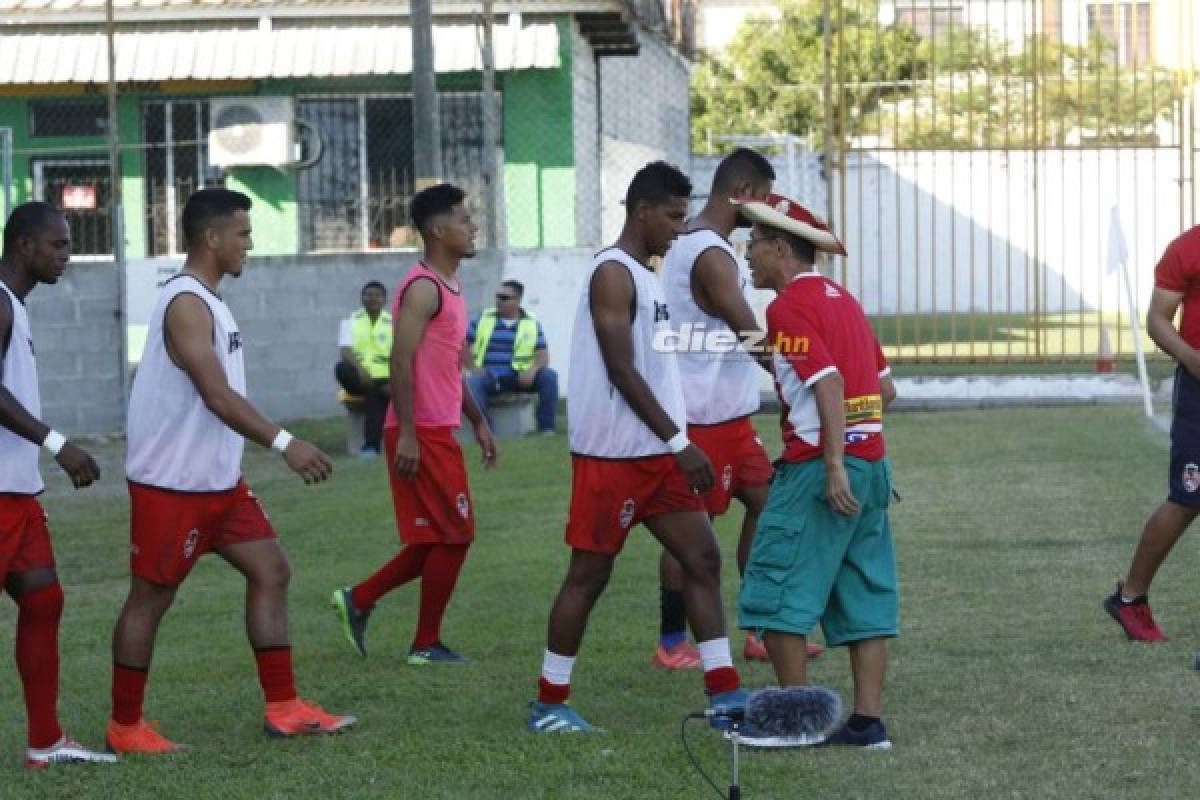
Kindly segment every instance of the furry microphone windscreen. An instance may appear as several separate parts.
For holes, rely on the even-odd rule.
[[[842,703],[839,695],[825,687],[807,686],[801,687],[763,689],[751,694],[746,704],[744,737],[750,745],[750,739],[763,739],[778,742],[773,746],[801,746],[818,743],[828,736],[841,720]]]

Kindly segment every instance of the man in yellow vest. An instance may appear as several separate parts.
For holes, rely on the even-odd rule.
[[[361,453],[365,458],[379,455],[382,430],[389,400],[389,359],[393,337],[392,315],[384,309],[387,295],[384,285],[378,281],[370,281],[361,290],[362,307],[341,323],[338,342],[341,358],[335,368],[336,379],[346,392],[361,399],[364,411],[364,442]]]
[[[536,392],[539,398],[536,414],[538,431],[545,434],[554,434],[558,398],[557,373],[548,366],[548,352],[541,324],[521,307],[524,286],[516,280],[505,280],[495,295],[496,307],[485,311],[470,325],[467,337],[471,371],[467,382],[477,405],[484,414],[488,415],[488,396],[503,392]]]

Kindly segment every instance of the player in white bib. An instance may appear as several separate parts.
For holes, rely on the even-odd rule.
[[[776,173],[767,158],[752,149],[739,148],[721,160],[715,172],[707,204],[670,248],[663,261],[662,282],[668,306],[686,408],[688,438],[705,452],[714,468],[715,486],[705,497],[706,512],[713,518],[724,514],[735,496],[745,511],[736,553],[739,575],[743,572],[773,470],[768,455],[750,419],[759,409],[763,369],[740,343],[763,340],[748,298],[753,290],[747,267],[738,259],[729,238],[735,229],[751,226],[732,203],[731,198],[768,196]],[[669,552],[664,550],[660,567],[660,637],[650,664],[668,670],[700,667],[699,653],[687,641],[682,569]],[[768,661],[767,651],[753,632],[748,633],[742,655],[748,660]],[[824,649],[810,642],[809,656],[815,656]]]
[[[113,708],[107,731],[108,746],[115,752],[166,753],[179,748],[143,720],[142,707],[156,632],[179,587],[201,555],[215,552],[246,577],[246,626],[266,704],[265,730],[274,736],[337,732],[355,723],[354,717],[333,715],[297,696],[287,624],[287,585],[291,574],[286,555],[260,504],[240,476],[244,439],[279,450],[288,466],[310,484],[325,480],[333,471],[329,458],[314,446],[294,437],[258,412],[247,400],[241,332],[217,290],[224,275],[240,276],[252,243],[248,196],[227,189],[213,188],[194,192],[183,209],[182,225],[188,253],[183,270],[164,285],[151,318],[145,351],[131,393],[127,429],[128,449],[126,466],[131,502],[131,587],[113,636]]]
[[[32,334],[24,300],[38,283],[55,284],[65,271],[70,251],[70,230],[62,213],[49,204],[34,201],[16,207],[5,223],[0,271],[0,584],[18,607],[15,641],[15,659],[25,699],[28,729],[25,765],[33,769],[73,762],[115,762],[116,756],[94,752],[69,739],[60,728],[57,709],[59,672],[58,632],[65,598],[57,574],[46,514],[37,499],[44,489],[38,466],[38,446],[47,448],[78,489],[88,486],[100,476],[98,466],[90,455],[42,422],[39,387]]]
[[[592,608],[606,585],[615,560],[633,525],[641,521],[682,566],[688,619],[699,643],[706,689],[714,708],[744,707],[745,693],[731,659],[720,592],[720,555],[701,495],[713,487],[713,472],[707,457],[687,439],[685,410],[675,353],[659,345],[671,315],[647,260],[663,254],[683,228],[691,185],[686,176],[665,162],[653,162],[636,173],[626,194],[626,223],[616,244],[595,256],[588,281],[581,295],[572,336],[568,407],[573,486],[565,538],[573,550],[567,573],[550,614],[539,692],[526,726],[534,733],[585,732],[595,730],[567,704],[572,670]]]

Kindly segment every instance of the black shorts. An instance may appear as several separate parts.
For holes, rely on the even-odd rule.
[[[1181,367],[1176,369],[1172,409],[1171,442],[1169,476],[1169,501],[1200,510],[1200,382]]]

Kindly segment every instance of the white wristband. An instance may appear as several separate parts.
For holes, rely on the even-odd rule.
[[[55,430],[51,429],[43,441],[41,445],[56,457],[66,443],[66,438],[60,433]]]
[[[676,435],[666,442],[672,453],[677,454],[681,452],[691,444],[684,431],[680,431]]]
[[[274,439],[271,445],[272,448],[282,453],[284,452],[294,437],[286,430],[281,428],[279,432]]]

